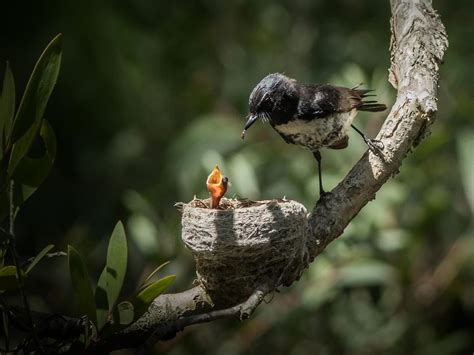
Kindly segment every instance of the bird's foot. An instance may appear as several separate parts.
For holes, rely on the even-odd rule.
[[[364,137],[364,140],[368,147],[371,152],[377,155],[382,154],[383,154],[384,146],[383,142],[379,140],[367,138],[368,137]]]
[[[320,191],[320,196],[318,202],[324,202],[328,200],[332,195],[332,193],[331,192],[327,192],[323,190],[324,191]]]

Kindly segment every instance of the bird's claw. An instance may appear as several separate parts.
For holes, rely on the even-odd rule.
[[[318,201],[324,202],[328,200],[331,196],[332,194],[331,192],[321,191],[320,192],[320,196]]]
[[[384,149],[384,145],[382,141],[368,138],[366,138],[365,141],[370,151],[375,154],[382,154],[382,153]]]

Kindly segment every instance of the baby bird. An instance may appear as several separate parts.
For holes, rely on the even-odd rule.
[[[217,208],[221,199],[226,192],[228,183],[228,178],[221,175],[220,171],[218,166],[216,165],[212,172],[208,177],[206,182],[207,188],[211,196],[211,201],[210,208]]]

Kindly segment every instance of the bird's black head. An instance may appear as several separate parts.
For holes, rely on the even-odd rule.
[[[298,91],[298,87],[296,81],[282,74],[276,73],[270,74],[263,78],[253,90],[249,99],[249,109],[250,113],[241,136],[243,139],[247,129],[255,122],[259,119],[268,120],[272,124],[276,124],[283,123],[293,116],[297,108],[299,98]]]

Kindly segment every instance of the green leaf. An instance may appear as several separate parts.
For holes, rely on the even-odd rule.
[[[101,336],[106,337],[111,334],[116,333],[125,328],[129,325],[134,321],[134,313],[135,315],[134,305],[130,301],[126,300],[126,301],[121,302],[115,306],[112,313],[113,315],[113,322],[107,323],[104,326],[101,331]]]
[[[14,171],[9,171],[9,173],[16,181],[29,186],[38,187],[45,180],[54,164],[57,149],[56,144],[56,139],[53,128],[51,126],[46,120],[41,120],[41,128],[39,134],[43,141],[45,150],[44,155],[39,158],[31,158],[25,155],[21,158],[17,158],[16,156],[20,151],[16,143],[12,152],[12,160],[20,159]],[[21,138],[19,142],[20,142],[25,138]],[[34,131],[35,127],[31,129]]]
[[[171,275],[160,279],[150,284],[144,286],[133,296],[128,300],[133,304],[134,308],[134,321],[138,320],[146,311],[153,300],[168,288],[177,276]]]
[[[17,183],[14,187],[14,198],[15,206],[20,207],[37,189],[37,187],[34,187]],[[5,188],[0,194],[0,221],[3,221],[9,214],[9,189]]]
[[[15,87],[14,78],[12,73],[8,62],[7,61],[5,72],[2,91],[2,94],[0,98],[0,160],[3,159],[3,156],[6,143],[6,139],[10,133],[14,115],[15,111]]]
[[[103,327],[107,320],[107,316],[111,312],[118,297],[123,284],[127,266],[127,244],[125,232],[122,222],[119,221],[115,227],[110,239],[108,247],[107,258],[106,265],[99,279],[96,291],[95,298],[97,306],[97,313],[98,327],[99,331]]]
[[[9,265],[2,267],[0,270],[0,291],[3,291],[10,290],[18,288],[18,283],[17,270],[15,265]],[[21,270],[22,276],[26,276],[23,272]]]
[[[25,272],[27,274],[31,271],[42,258],[54,247],[53,243],[43,248],[36,256],[33,260],[28,266]]]
[[[33,142],[39,133],[40,128],[42,124],[42,120],[36,120],[33,124],[27,131],[13,146],[7,170],[9,176],[12,177],[15,175],[18,166],[26,156]]]
[[[79,301],[81,311],[95,324],[97,325],[96,310],[95,302],[91,284],[91,281],[84,262],[81,256],[76,249],[69,245],[68,246],[68,252],[69,266],[72,284],[77,297]]]
[[[12,153],[8,170],[11,177],[20,161],[27,153],[41,126],[41,121],[43,117],[46,106],[58,76],[61,61],[62,49],[61,36],[59,33],[48,45],[40,57],[33,70],[18,109],[13,125],[10,137],[8,137],[8,146],[14,145],[15,154]]]
[[[133,322],[134,318],[134,307],[132,303],[128,301],[123,301],[117,305],[118,317],[118,323],[121,325],[128,325]]]
[[[169,264],[170,262],[171,261],[167,261],[160,265],[151,272],[147,277],[143,283],[144,284],[145,284],[157,273],[163,268]]]

